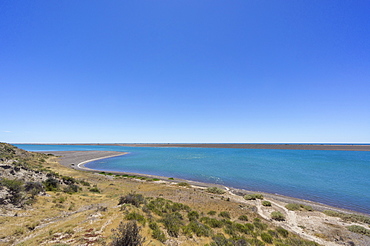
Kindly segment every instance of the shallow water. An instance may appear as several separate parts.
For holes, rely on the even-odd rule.
[[[130,152],[128,155],[95,161],[84,165],[87,167],[104,171],[122,171],[173,177],[204,182],[221,184],[232,187],[279,194],[309,200],[356,211],[370,214],[370,152],[362,151],[334,151],[312,150],[272,150],[238,149],[190,148],[168,148],[138,147],[75,145],[16,145],[21,148],[32,151],[83,150],[106,150]]]

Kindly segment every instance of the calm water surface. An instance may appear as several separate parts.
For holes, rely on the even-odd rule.
[[[204,182],[221,184],[232,187],[278,194],[310,200],[334,206],[353,210],[370,214],[370,152],[360,151],[333,151],[311,150],[270,150],[236,149],[192,148],[166,148],[138,147],[75,145],[16,145],[19,147],[30,151],[107,150],[129,152],[128,155],[96,161],[86,164],[87,167],[104,171],[122,171],[173,177]]]

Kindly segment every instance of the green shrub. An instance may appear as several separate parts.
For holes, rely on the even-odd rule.
[[[204,217],[203,217],[199,220],[202,222],[208,225],[213,228],[219,228],[223,227],[224,223],[221,221],[214,218]]]
[[[339,212],[328,210],[324,210],[323,213],[329,216],[342,218],[343,220],[355,222],[361,222],[365,223],[370,224],[370,217],[369,217],[362,215],[354,214],[350,214]]]
[[[289,232],[287,230],[279,226],[279,227],[276,228],[276,230],[281,236],[286,238],[287,236],[288,238]]]
[[[152,235],[153,238],[158,240],[159,241],[163,243],[167,240],[165,235],[160,229],[157,223],[153,222],[152,221],[149,225],[149,227],[153,230]]]
[[[221,211],[223,212],[220,212],[218,216],[221,217],[230,219],[231,218],[229,212],[225,211]]]
[[[277,231],[272,230],[268,230],[268,232],[272,237],[277,238],[278,238],[278,234]]]
[[[132,221],[131,221],[127,223],[124,223],[121,222],[119,226],[112,236],[113,240],[111,244],[111,246],[120,246],[125,245],[136,246],[142,246],[145,239],[138,233],[141,231],[141,228],[137,226],[136,222]]]
[[[217,194],[224,194],[225,192],[224,190],[217,187],[208,187],[206,190],[207,192]]]
[[[90,186],[90,183],[84,180],[81,180],[80,183],[81,185],[86,186]]]
[[[285,206],[288,210],[295,211],[302,209],[300,208],[302,207],[298,204],[294,203],[290,203]]]
[[[50,177],[45,181],[43,182],[46,191],[55,191],[59,190],[59,181],[56,179],[52,177]]]
[[[68,184],[66,185],[73,184],[77,183],[77,182],[74,178],[67,176],[63,176],[61,177],[63,182],[63,183]]]
[[[139,205],[145,203],[145,199],[143,195],[132,192],[133,193],[126,194],[128,195],[122,196],[120,197],[118,205],[127,204],[131,204],[137,207],[141,206]]]
[[[186,187],[190,187],[192,186],[185,182],[181,182],[177,184],[179,186]]]
[[[265,242],[271,244],[273,241],[273,239],[271,235],[267,233],[261,233],[261,239]]]
[[[199,213],[196,211],[191,211],[187,214],[189,221],[197,220],[199,217]]]
[[[210,227],[207,226],[203,224],[196,221],[191,221],[188,225],[183,228],[184,231],[189,233],[190,232],[191,232],[197,235],[197,237],[199,237],[203,236],[208,237],[210,236],[212,231],[211,231]]]
[[[207,213],[207,214],[212,216],[216,214],[216,211],[212,210]]]
[[[183,224],[182,219],[182,215],[177,212],[173,213],[164,215],[166,216],[159,221],[164,224],[164,226],[166,229],[168,234],[172,237],[178,237],[180,229],[180,228]]]
[[[9,190],[9,194],[8,198],[10,199],[10,203],[17,206],[22,204],[25,199],[25,197],[23,193],[24,189],[24,185],[23,187],[24,182],[22,180],[14,179],[7,179],[3,178],[1,181],[1,186],[4,186],[8,188]],[[2,203],[1,199],[0,201],[0,205]]]
[[[130,220],[135,220],[142,224],[144,227],[146,223],[146,220],[144,216],[135,212],[132,212],[128,214],[125,217],[125,219]]]
[[[315,210],[311,207],[313,206],[306,205],[302,205],[301,203],[301,207],[307,211],[313,211]]]
[[[244,221],[248,221],[248,216],[246,215],[242,215],[238,217],[238,219]]]
[[[263,195],[261,194],[247,194],[249,195],[245,195],[244,198],[246,200],[252,200],[261,199],[261,200],[263,199]]]
[[[300,210],[313,211],[313,208],[311,206],[307,205],[300,204],[294,203],[290,203],[285,206],[288,210],[295,211]]]
[[[365,228],[361,226],[355,225],[350,225],[352,226],[348,226],[347,229],[352,232],[362,234],[368,236],[370,236],[370,230]]]
[[[96,187],[92,187],[94,188],[90,188],[89,191],[92,192],[96,193],[100,193],[100,190]]]
[[[279,211],[275,211],[271,213],[271,218],[278,221],[283,221],[285,220],[285,216],[280,212]]]
[[[262,231],[267,229],[268,225],[263,223],[259,221],[254,221],[253,224],[255,228],[260,230]]]
[[[69,184],[68,186],[63,189],[63,190],[65,193],[69,193],[70,194],[75,193],[79,191],[79,186],[78,186],[74,184]]]
[[[42,183],[38,182],[27,182],[24,187],[25,191],[33,196],[38,195],[36,194],[42,193],[46,190],[45,189]]]
[[[253,232],[254,230],[254,225],[250,223],[247,223],[243,226],[245,226],[247,230]]]
[[[271,202],[269,201],[262,201],[262,205],[265,206],[271,206]]]

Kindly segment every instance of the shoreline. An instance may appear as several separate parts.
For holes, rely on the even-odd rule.
[[[120,156],[128,154],[128,152],[106,151],[39,151],[42,153],[53,154],[60,158],[58,161],[61,165],[81,171],[86,171],[96,173],[102,173],[100,172],[110,173],[114,175],[126,175],[135,176],[139,178],[142,177],[154,179],[159,179],[159,181],[153,181],[156,182],[175,184],[185,182],[195,187],[204,189],[210,187],[216,187],[221,188],[234,195],[241,196],[248,194],[258,193],[263,194],[264,197],[286,203],[295,203],[312,206],[313,209],[317,211],[331,210],[339,212],[369,216],[370,214],[328,205],[321,203],[303,199],[265,192],[234,188],[223,185],[203,182],[174,178],[162,176],[147,174],[113,171],[106,171],[88,168],[83,165],[93,161]]]
[[[370,144],[304,144],[283,144],[285,143],[277,144],[249,144],[215,143],[198,143],[196,144],[180,143],[119,143],[78,143],[69,144],[63,143],[64,144],[58,143],[53,144],[51,143],[31,143],[29,144],[42,145],[88,145],[111,146],[141,147],[176,147],[199,148],[225,148],[248,149],[265,149],[288,150],[321,150],[344,151],[370,151]]]

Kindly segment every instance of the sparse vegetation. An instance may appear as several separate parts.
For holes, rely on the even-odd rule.
[[[140,204],[144,204],[145,200],[143,196],[144,195],[138,194],[134,193],[136,192],[132,192],[124,196],[122,196],[120,197],[118,205],[125,204],[131,204],[139,208]]]
[[[244,198],[246,200],[252,200],[261,199],[261,200],[263,199],[263,195],[261,194],[247,194],[249,195],[245,195]]]
[[[141,227],[137,226],[136,222],[132,221],[131,222],[123,223],[121,221],[121,223],[118,228],[114,232],[113,236],[113,240],[111,244],[111,246],[121,246],[125,245],[130,246],[142,246],[145,239],[140,235]]]
[[[337,217],[338,217],[346,221],[357,222],[362,222],[368,224],[370,224],[370,217],[362,215],[356,214],[351,214],[338,212],[330,210],[326,210],[322,212],[328,216]]]
[[[368,236],[370,236],[370,230],[358,225],[350,225],[352,226],[348,226],[347,229],[352,232],[362,234]]]
[[[206,190],[207,192],[217,194],[224,194],[225,192],[224,190],[217,187],[208,187]]]
[[[230,219],[231,217],[230,218],[230,213],[226,211],[221,211],[223,212],[220,212],[218,216],[223,218],[227,218]]]
[[[262,201],[262,205],[265,206],[271,206],[271,202],[269,201]]]
[[[280,221],[284,221],[285,220],[285,216],[280,212],[279,211],[275,211],[271,213],[271,218],[274,220]]]
[[[225,197],[208,195],[195,186],[190,189],[181,189],[174,183],[165,185],[148,182],[144,182],[137,180],[155,181],[155,179],[131,175],[120,175],[105,173],[101,175],[77,171],[57,164],[54,157],[38,154],[22,153],[22,161],[14,162],[14,172],[17,176],[27,168],[36,170],[44,178],[32,180],[8,181],[0,178],[0,193],[13,189],[19,189],[21,196],[20,206],[14,210],[0,207],[3,216],[0,217],[0,236],[1,240],[16,240],[21,245],[70,245],[74,244],[99,245],[146,245],[162,243],[169,245],[184,242],[194,245],[233,245],[316,245],[315,243],[306,241],[282,228],[276,227],[268,221],[258,218],[255,211],[254,202],[236,202],[236,198],[228,202]],[[18,158],[17,149],[13,155],[10,147],[10,154],[5,155],[8,163],[12,163],[11,158]],[[222,189],[211,187],[208,192],[215,194],[221,194]],[[252,194],[253,199],[263,199],[262,194]],[[359,233],[362,229],[351,229]],[[32,200],[33,208],[28,204]],[[0,201],[5,202],[3,195]]]
[[[238,217],[238,219],[244,221],[248,221],[248,216],[246,215],[242,215]]]
[[[288,210],[295,211],[302,210],[309,211],[313,211],[313,208],[311,206],[307,205],[300,204],[294,203],[290,203],[285,206]]]

